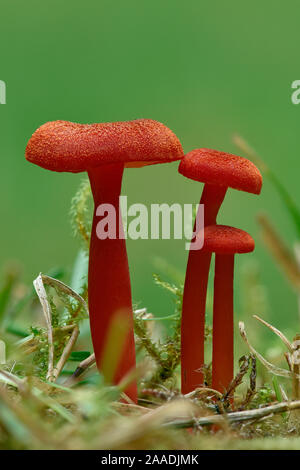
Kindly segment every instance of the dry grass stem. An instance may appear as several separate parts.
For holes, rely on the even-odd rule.
[[[83,307],[86,313],[89,314],[89,312],[87,304],[83,297],[77,293],[72,289],[61,281],[58,280],[53,278],[46,275],[41,275],[43,283],[52,287],[60,290],[66,294],[72,297],[80,303]]]
[[[34,287],[41,303],[43,312],[46,322],[47,329],[49,350],[48,357],[48,364],[47,379],[51,381],[53,376],[54,358],[53,331],[52,328],[52,312],[51,308],[43,282],[42,274],[39,275],[33,282]]]
[[[78,366],[72,375],[64,382],[64,386],[69,387],[73,386],[77,381],[82,374],[92,366],[96,364],[95,354],[94,353],[84,360],[80,362]]]
[[[292,343],[290,343],[290,342],[282,332],[267,322],[258,316],[257,315],[253,315],[253,317],[269,328],[272,332],[278,336],[286,346],[291,353],[294,351]]]
[[[296,375],[291,371],[286,370],[278,367],[267,361],[261,354],[256,351],[250,343],[248,339],[246,334],[244,322],[239,322],[239,328],[240,334],[242,338],[247,345],[250,350],[262,363],[269,371],[275,375],[293,379]],[[297,378],[300,379],[300,377],[298,374]]]
[[[78,338],[79,334],[79,329],[77,325],[75,325],[73,329],[73,331],[69,340],[66,345],[58,362],[54,369],[53,374],[53,381],[55,382],[59,376],[68,359],[75,344]]]

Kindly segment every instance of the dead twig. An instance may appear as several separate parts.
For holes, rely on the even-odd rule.
[[[251,354],[250,356],[251,358],[251,367],[250,380],[250,384],[246,394],[246,396],[240,407],[239,406],[239,411],[246,409],[249,404],[254,396],[256,392],[256,360],[255,356]]]
[[[79,335],[79,329],[77,325],[75,325],[73,329],[73,331],[69,340],[66,345],[58,362],[54,369],[53,374],[53,381],[55,382],[59,376],[70,355]]]
[[[226,392],[223,396],[222,399],[224,402],[228,402],[229,398],[231,398],[232,397],[235,390],[242,382],[243,378],[248,371],[249,370],[250,362],[250,356],[247,356],[247,355],[240,358],[240,370],[231,382]]]
[[[212,395],[216,397],[217,397],[217,399],[221,400],[223,397],[222,393],[214,389],[207,387],[201,387],[203,388],[198,388],[189,393],[184,395],[185,398],[193,399],[201,397],[201,395]]]
[[[216,415],[208,416],[196,419],[179,419],[162,424],[165,427],[172,427],[187,428],[192,427],[195,423],[199,426],[204,426],[217,424],[218,425],[222,425],[226,421],[231,424],[234,423],[247,421],[252,420],[259,420],[266,417],[270,417],[275,414],[296,410],[300,409],[300,400],[289,402],[284,402],[262,408],[251,410],[233,412],[223,415]]]
[[[95,364],[96,360],[95,358],[95,354],[93,353],[88,357],[84,360],[80,362],[78,366],[72,375],[65,381],[63,385],[67,387],[68,387],[72,386],[83,373],[90,367]]]

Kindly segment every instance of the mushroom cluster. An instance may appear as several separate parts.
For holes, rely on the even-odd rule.
[[[253,251],[254,242],[250,235],[241,230],[216,224],[217,215],[228,187],[256,194],[260,194],[262,179],[256,167],[246,159],[222,152],[206,149],[193,150],[185,156],[179,139],[169,128],[159,122],[147,119],[134,121],[94,124],[89,125],[60,121],[48,122],[35,131],[27,144],[26,157],[28,161],[52,171],[76,173],[86,171],[89,177],[95,206],[90,245],[88,284],[88,294],[92,340],[98,369],[103,373],[106,380],[119,384],[125,376],[133,377],[125,392],[133,402],[137,402],[137,384],[133,374],[135,367],[135,352],[130,278],[124,233],[121,220],[115,237],[99,237],[97,231],[97,208],[105,204],[111,204],[119,215],[119,199],[124,168],[171,162],[180,160],[179,172],[188,178],[205,183],[200,203],[204,205],[204,244],[201,250],[190,250],[184,290],[181,333],[182,393],[188,393],[203,383],[201,369],[204,364],[204,335],[207,286],[212,253],[216,254],[214,295],[213,346],[213,387],[220,391],[228,386],[233,374],[233,274],[235,254]],[[112,327],[118,319],[124,320],[127,327],[118,362],[114,367],[114,374],[112,378],[104,366]]]
[[[183,299],[181,337],[181,363],[182,393],[188,393],[203,384],[205,321],[207,286],[212,253],[216,253],[215,270],[213,318],[213,339],[212,384],[213,388],[222,392],[226,390],[233,377],[233,279],[234,253],[246,253],[254,250],[254,241],[246,232],[230,227],[216,225],[216,218],[228,187],[255,194],[259,194],[262,186],[262,176],[254,164],[245,158],[211,149],[196,149],[185,155],[179,164],[179,172],[186,177],[193,180],[205,183],[200,203],[204,205],[204,244],[202,250],[190,250],[186,273]]]

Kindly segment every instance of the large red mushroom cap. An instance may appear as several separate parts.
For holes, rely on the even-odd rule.
[[[261,174],[257,168],[252,162],[245,158],[231,154],[211,149],[202,148],[193,150],[184,156],[179,165],[179,172],[186,177],[200,182],[229,187],[250,193],[259,194],[262,186],[262,178]]]
[[[177,160],[183,158],[183,149],[177,136],[167,127],[161,123],[150,119],[140,119],[135,121],[92,124],[80,124],[64,121],[58,121],[48,122],[35,131],[28,143],[26,150],[26,159],[31,162],[49,170],[60,172],[71,172],[75,173],[89,170],[100,165],[114,163],[122,163],[126,166],[140,166],[157,163],[163,163]]]
[[[235,228],[230,226],[218,225],[211,225],[204,228],[204,244],[202,250],[205,252],[209,252],[219,254],[225,254],[248,253],[253,251],[255,247],[255,243],[252,237],[248,233],[243,230]]]

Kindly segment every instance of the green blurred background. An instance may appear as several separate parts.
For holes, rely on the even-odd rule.
[[[161,121],[170,127],[180,138],[186,152],[198,147],[208,147],[239,153],[232,141],[233,133],[239,133],[250,142],[287,187],[296,201],[300,196],[298,150],[300,108],[291,103],[291,82],[299,78],[299,1],[261,2],[181,0],[123,1],[93,0],[77,1],[1,1],[1,20],[0,39],[1,48],[0,79],[7,83],[7,105],[0,105],[1,199],[1,267],[10,260],[16,260],[22,265],[24,279],[29,283],[41,271],[45,272],[53,266],[66,266],[70,273],[80,242],[73,238],[68,215],[71,199],[83,175],[50,173],[26,162],[23,156],[26,142],[37,127],[46,121],[60,119],[85,123],[150,118]],[[268,213],[291,247],[296,238],[294,229],[278,196],[269,182],[265,181],[262,195],[258,197],[232,190],[228,193],[218,221],[250,231],[257,242],[256,253],[239,258],[237,262],[236,288],[255,262],[270,303],[266,319],[285,330],[298,331],[297,298],[260,241],[256,215],[260,210]],[[128,245],[134,300],[157,315],[172,313],[172,302],[165,293],[152,283],[152,272],[159,272],[164,277],[159,260],[166,260],[178,271],[184,273],[187,255],[183,241],[130,241]],[[177,175],[177,164],[126,170],[123,191],[132,203],[170,202],[197,203],[203,186]],[[237,316],[243,315],[242,301],[238,299]]]

